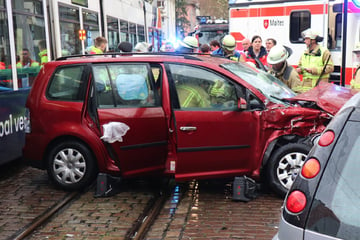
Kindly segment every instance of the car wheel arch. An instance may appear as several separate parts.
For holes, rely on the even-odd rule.
[[[44,160],[49,178],[54,182],[56,186],[68,191],[80,190],[89,185],[95,178],[99,170],[97,161],[94,153],[89,145],[77,138],[69,136],[63,136],[51,142],[46,151],[46,155],[44,156]],[[55,163],[55,158],[60,157]],[[71,152],[66,150],[71,148]],[[72,165],[71,169],[68,164]]]
[[[270,158],[276,150],[286,144],[293,143],[307,142],[308,141],[307,138],[302,137],[297,135],[282,135],[271,141],[267,146],[263,156],[262,164],[262,168],[266,167]]]
[[[67,142],[74,141],[79,142],[88,148],[88,149],[91,153],[93,158],[98,160],[98,156],[94,153],[93,148],[90,144],[82,139],[75,136],[67,135],[63,135],[65,136],[60,136],[54,139],[48,144],[46,149],[44,153],[43,159],[42,163],[43,161],[45,168],[47,168],[47,164],[46,160],[50,153],[53,148],[57,145],[62,142]],[[99,170],[99,166],[97,160],[96,162],[96,166]]]
[[[270,188],[280,196],[285,197],[286,193],[290,187],[296,176],[298,175],[302,165],[305,161],[309,152],[311,149],[311,145],[304,143],[306,142],[298,141],[296,142],[290,142],[286,144],[282,145],[274,150],[269,159],[264,169],[265,170],[263,174],[266,176],[266,181]]]

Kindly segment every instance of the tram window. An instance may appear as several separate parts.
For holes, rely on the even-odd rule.
[[[134,46],[135,46],[137,42],[136,35],[136,24],[134,23],[129,23],[129,34],[130,32],[129,38],[130,36],[129,43],[130,41],[133,45]]]
[[[145,30],[143,25],[137,25],[138,38],[138,42],[144,42],[145,40]]]
[[[309,11],[292,11],[290,15],[290,23],[289,27],[290,31],[290,36],[289,36],[291,44],[292,43],[303,43],[303,39],[301,33],[305,30],[311,27],[311,15]]]
[[[86,40],[84,41],[85,45],[85,49],[86,49],[92,46],[96,37],[100,36],[100,34],[98,22],[98,14],[95,12],[93,12],[84,10],[82,11],[84,28],[86,31]]]
[[[20,11],[32,14],[38,14],[43,15],[43,9],[41,1],[36,0],[24,1],[18,1],[12,0],[12,7],[17,10],[21,10]]]
[[[121,41],[129,41],[129,31],[128,22],[123,20],[120,20],[120,37]]]
[[[80,28],[79,15],[79,9],[62,6],[59,6],[60,25],[61,47],[62,50],[61,55],[64,56],[75,54],[80,54],[81,52],[81,42],[78,37],[74,33],[78,32]]]
[[[117,18],[109,17],[108,15],[107,19],[108,29],[108,45],[109,51],[113,52],[111,51],[117,52],[117,45],[118,45],[120,41],[119,36],[119,25],[118,20]]]

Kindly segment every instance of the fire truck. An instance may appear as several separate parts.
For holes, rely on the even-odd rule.
[[[285,1],[277,0],[231,0],[229,3],[229,31],[235,38],[239,49],[241,49],[241,42],[245,37],[251,40],[252,36],[257,35],[261,36],[264,43],[267,38],[274,38],[278,43],[291,48],[293,52],[288,61],[291,65],[296,66],[300,58],[306,47],[301,34],[305,30],[310,28],[318,32],[325,39],[320,44],[326,47],[330,50],[335,67],[334,71],[329,78],[331,82],[342,85],[349,85],[355,71],[360,62],[360,0],[289,0]]]

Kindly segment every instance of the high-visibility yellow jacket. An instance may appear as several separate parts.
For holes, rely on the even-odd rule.
[[[41,66],[48,62],[47,50],[46,49],[40,52],[39,53],[40,60],[41,64]]]
[[[309,90],[315,86],[326,63],[327,62],[324,72],[321,77],[320,81],[328,82],[330,74],[334,69],[334,65],[330,53],[328,49],[319,45],[317,45],[312,51],[306,50],[301,57],[300,61],[298,65],[302,70],[301,74],[303,75],[303,79],[301,88],[299,88],[299,91],[302,92]],[[306,68],[311,68],[311,73],[304,70]],[[329,62],[326,61],[329,57]]]
[[[102,50],[94,46],[91,46],[90,51],[89,53],[92,54],[101,54],[104,52]]]
[[[180,107],[183,108],[200,107],[207,108],[205,107],[210,107],[210,100],[209,95],[204,89],[199,86],[190,84],[182,84],[176,86],[177,91],[180,103]]]
[[[354,77],[351,81],[350,83],[351,87],[351,89],[360,90],[360,66],[358,66],[355,72]]]
[[[30,67],[38,67],[40,66],[39,62],[32,60],[31,59],[29,63],[24,65],[21,61],[17,62],[16,66],[17,68]]]

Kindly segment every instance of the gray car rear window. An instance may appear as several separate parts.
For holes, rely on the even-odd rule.
[[[307,229],[324,234],[343,239],[359,239],[360,233],[360,158],[359,150],[360,148],[360,126],[359,122],[352,122],[348,121],[337,142],[323,175],[313,202],[309,218],[307,222]]]

